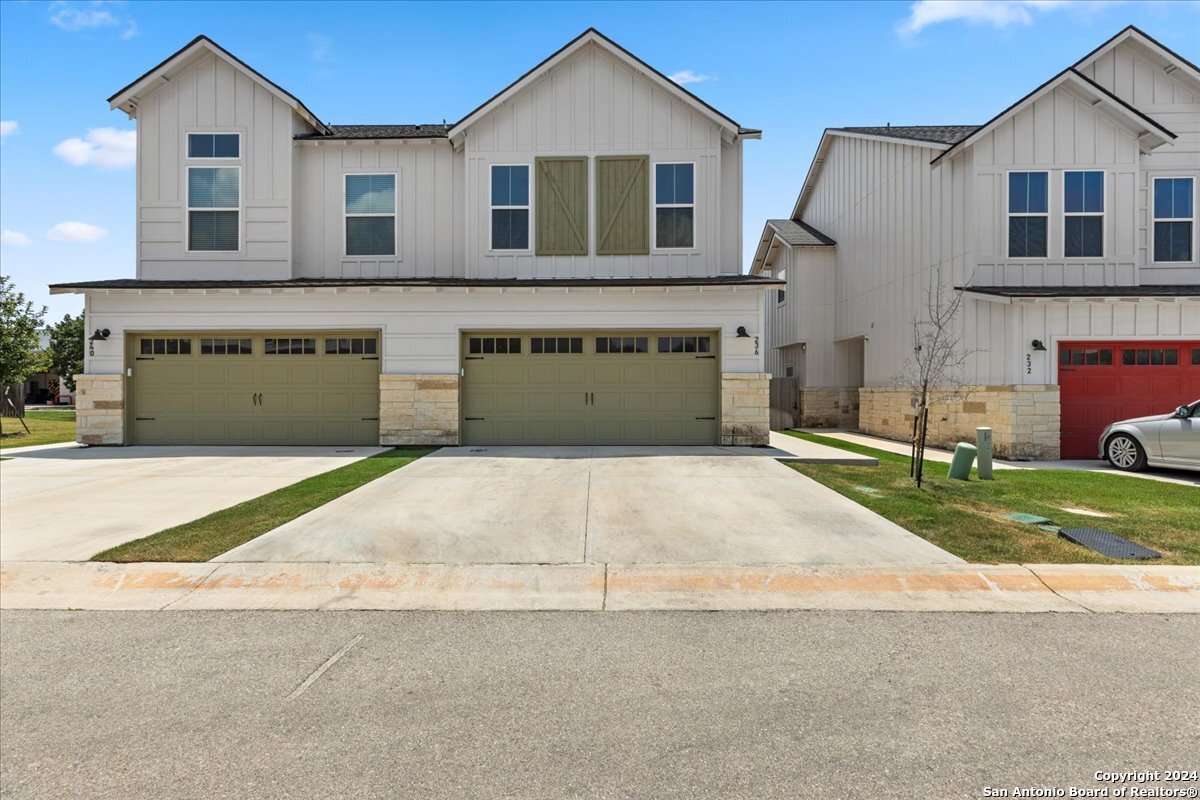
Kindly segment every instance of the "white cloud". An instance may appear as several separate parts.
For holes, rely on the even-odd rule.
[[[705,74],[700,74],[690,69],[684,69],[667,76],[673,81],[680,85],[684,85],[704,82],[710,80],[713,76]]]
[[[51,240],[61,242],[93,242],[105,236],[108,232],[99,226],[77,221],[68,221],[56,225],[48,231],[47,236]]]
[[[31,238],[25,234],[20,232],[4,229],[0,234],[0,244],[7,246],[20,247],[25,247],[32,243]]]
[[[1035,14],[1058,9],[1069,8],[1074,11],[1090,12],[1101,6],[1113,3],[1100,1],[1086,2],[1069,2],[1065,0],[919,0],[910,6],[909,17],[898,26],[900,35],[911,36],[930,26],[945,22],[962,21],[974,24],[987,24],[999,29],[1013,25],[1029,25],[1033,23]]]
[[[49,21],[54,25],[64,30],[73,32],[90,29],[109,28],[121,28],[119,35],[122,40],[129,40],[138,34],[137,22],[117,10],[124,4],[105,0],[94,0],[84,3],[75,3],[64,0],[57,0],[49,5]]]
[[[330,58],[332,50],[332,40],[327,36],[317,33],[309,33],[307,36],[309,47],[309,54],[311,59],[316,62],[321,62],[326,61]]]
[[[71,164],[78,166],[90,165],[110,169],[132,167],[136,160],[136,130],[120,130],[110,127],[91,129],[86,135],[86,139],[73,138],[65,140],[54,147],[54,152],[61,158]]]
[[[0,138],[5,138],[19,131],[19,126],[18,122],[10,120],[0,121]]]

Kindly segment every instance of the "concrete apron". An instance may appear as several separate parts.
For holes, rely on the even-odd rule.
[[[173,610],[319,609],[344,610],[871,610],[902,611],[1200,613],[1200,567],[1172,566],[1042,565],[791,566],[562,564],[558,565],[429,565],[320,563],[168,563],[10,562],[0,565],[0,609]]]

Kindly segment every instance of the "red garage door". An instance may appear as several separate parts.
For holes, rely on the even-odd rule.
[[[1061,456],[1065,459],[1085,459],[1098,457],[1098,436],[1108,423],[1127,418],[1169,412],[1178,407],[1200,399],[1200,341],[1118,341],[1114,342],[1063,342],[1059,344],[1059,377],[1061,408]]]

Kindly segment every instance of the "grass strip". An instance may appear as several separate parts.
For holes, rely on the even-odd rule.
[[[917,489],[909,476],[909,457],[827,437],[799,432],[786,432],[802,439],[879,459],[879,467],[783,463],[950,552],[974,563],[1075,563],[1200,564],[1200,488],[1111,474],[1072,470],[996,469],[992,481],[979,481],[975,470],[970,481],[953,481],[946,476],[947,464],[926,461],[924,488]],[[1117,561],[1058,537],[1053,531],[1001,518],[1008,512],[1022,512],[1044,516],[1065,527],[1101,527],[1163,553],[1163,558],[1149,561]],[[1111,516],[1100,518],[1063,511],[1064,507],[1101,512]]]
[[[197,519],[106,550],[94,556],[91,560],[123,563],[152,561],[167,562],[203,562],[270,531],[343,495],[435,451],[437,448],[407,448],[389,450],[298,482],[269,493]]]
[[[69,442],[75,441],[76,435],[75,411],[28,411],[24,419],[30,430],[27,434],[19,419],[5,417],[0,423],[3,427],[3,431],[0,435],[0,449]]]

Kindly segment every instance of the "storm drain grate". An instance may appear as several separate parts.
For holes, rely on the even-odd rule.
[[[1109,557],[1119,559],[1146,559],[1161,558],[1161,554],[1106,530],[1095,528],[1063,528],[1058,531],[1060,537],[1089,548]]]
[[[1014,521],[1023,523],[1041,525],[1051,523],[1050,519],[1043,516],[1019,512],[1011,512],[1013,513],[1004,514],[1003,518]]]
[[[1061,527],[1053,524],[1041,524],[1037,526],[1041,530],[1048,532],[1054,533],[1058,533],[1061,529]]]

